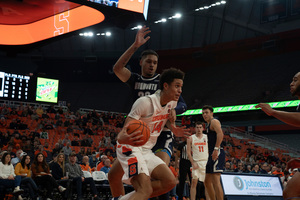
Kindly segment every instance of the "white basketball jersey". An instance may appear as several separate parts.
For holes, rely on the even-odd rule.
[[[142,148],[151,149],[156,144],[157,140],[157,138],[160,134],[169,118],[169,113],[171,109],[176,107],[177,103],[176,101],[171,101],[167,103],[164,107],[161,106],[160,101],[160,90],[158,90],[158,91],[151,95],[141,97],[136,101],[140,101],[137,106],[134,105],[132,110],[131,111],[128,116],[137,119],[144,121],[149,127],[150,129],[150,137],[147,143],[142,146]],[[140,112],[138,111],[140,107],[145,107]]]
[[[202,138],[199,139],[196,135],[195,133],[193,136],[192,134],[192,144],[193,160],[198,161],[204,161],[208,160],[209,153],[208,148],[208,143],[207,135],[203,134],[202,133]]]

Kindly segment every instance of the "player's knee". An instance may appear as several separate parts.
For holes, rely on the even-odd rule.
[[[192,181],[191,188],[196,188],[197,186],[197,182],[193,180]]]

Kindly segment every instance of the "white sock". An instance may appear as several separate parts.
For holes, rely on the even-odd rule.
[[[133,191],[121,197],[119,200],[128,200],[131,198],[129,197],[133,197],[131,196],[137,192]]]

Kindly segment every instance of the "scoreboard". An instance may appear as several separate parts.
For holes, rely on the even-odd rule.
[[[59,79],[51,79],[49,78],[32,76],[0,71],[0,99],[6,100],[19,101],[39,102],[56,103],[58,102],[59,84]]]
[[[2,98],[16,100],[20,100],[24,101],[28,100],[29,95],[30,77],[31,76],[16,74],[12,73],[0,72],[0,97]]]

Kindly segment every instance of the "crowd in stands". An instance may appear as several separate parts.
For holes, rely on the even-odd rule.
[[[2,183],[1,179],[7,179],[13,175],[15,181],[10,181],[9,186],[13,188],[13,192],[17,193],[19,199],[23,198],[18,194],[24,184],[29,190],[29,198],[35,199],[42,194],[45,198],[51,199],[51,193],[55,190],[61,192],[64,197],[68,198],[73,194],[69,191],[71,186],[76,187],[77,199],[82,199],[83,196],[82,191],[83,184],[87,183],[90,187],[91,194],[94,199],[98,199],[98,192],[94,182],[93,175],[94,172],[102,171],[107,174],[112,164],[116,158],[115,147],[117,134],[122,128],[125,116],[123,114],[103,112],[99,113],[94,110],[87,113],[74,112],[68,107],[55,109],[53,105],[46,108],[39,106],[35,107],[21,104],[15,107],[10,107],[4,104],[0,108],[0,155],[2,162],[0,166],[0,187]],[[290,171],[285,170],[286,164],[292,157],[282,154],[282,151],[271,152],[264,148],[255,146],[249,143],[249,140],[238,140],[225,133],[223,144],[226,155],[225,173],[226,172],[265,174],[275,174],[281,177],[283,185],[293,176],[297,169]],[[178,176],[178,165],[173,155],[170,167],[175,176]],[[182,119],[182,124],[189,126],[193,130],[193,122],[192,118],[186,117]],[[9,176],[2,176],[2,165],[8,168],[14,167],[14,171],[9,172]],[[171,197],[175,198],[177,192],[173,189]],[[42,189],[36,186],[43,185]],[[5,194],[1,190],[0,194]]]

